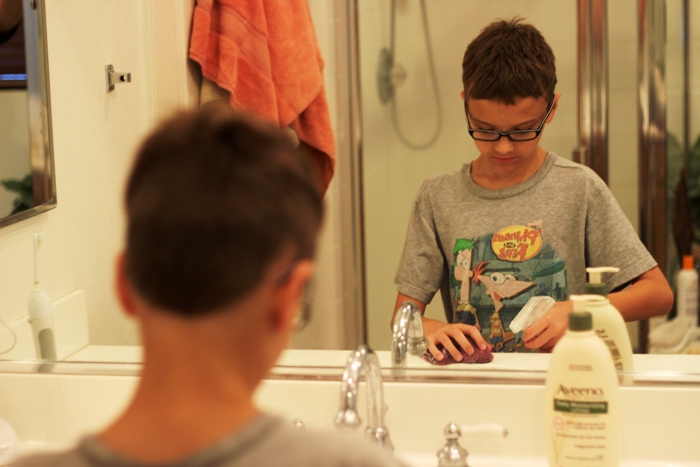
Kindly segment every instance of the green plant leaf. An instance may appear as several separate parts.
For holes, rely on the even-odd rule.
[[[540,270],[533,273],[531,277],[531,280],[541,277],[552,275],[562,271],[565,267],[565,263],[562,261],[557,261],[547,266]]]

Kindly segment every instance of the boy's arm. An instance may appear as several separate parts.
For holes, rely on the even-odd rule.
[[[437,343],[441,343],[446,350],[451,354],[456,361],[462,361],[462,355],[460,351],[453,343],[452,339],[458,343],[460,347],[470,355],[474,353],[474,349],[465,337],[465,334],[469,335],[481,349],[490,348],[476,327],[462,323],[450,324],[422,316],[422,323],[425,336],[429,343],[428,351],[438,360],[442,360],[444,357],[441,351],[438,350]],[[420,311],[421,315],[425,313],[426,304],[403,294],[398,293],[393,315],[391,321],[392,330],[396,312],[401,305],[406,301],[410,301],[414,303]]]
[[[615,306],[626,321],[634,321],[664,314],[671,309],[674,297],[671,289],[665,277],[657,266],[639,276],[628,286],[622,290],[609,294],[608,298],[613,306]],[[551,351],[554,346],[564,334],[568,325],[568,316],[573,310],[573,305],[571,301],[558,302],[541,318],[524,331],[522,337],[526,347],[543,351]]]
[[[669,312],[673,305],[674,297],[671,288],[662,272],[657,266],[644,273],[637,278],[626,288],[608,295],[611,304],[619,310],[625,321],[635,321],[665,314]]]

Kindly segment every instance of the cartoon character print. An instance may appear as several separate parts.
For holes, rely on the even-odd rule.
[[[485,286],[485,293],[492,301],[494,309],[490,319],[490,330],[488,335],[488,339],[496,350],[500,350],[504,347],[504,343],[514,339],[514,333],[505,330],[504,326],[499,313],[504,306],[503,299],[511,299],[518,296],[536,285],[532,282],[516,279],[514,275],[509,273],[495,272],[488,273],[486,270],[487,262],[483,261],[477,268],[477,276],[480,283]]]
[[[453,275],[455,280],[459,283],[458,302],[456,309],[465,317],[462,322],[476,326],[480,331],[481,328],[475,308],[469,303],[470,297],[470,291],[472,279],[476,285],[478,279],[474,277],[472,269],[472,263],[473,251],[475,244],[474,240],[460,238],[455,243],[453,250]]]
[[[510,330],[509,323],[531,296],[548,295],[557,300],[565,300],[567,296],[566,268],[563,259],[550,245],[544,242],[541,221],[524,225],[508,226],[495,233],[477,238],[458,238],[454,244],[450,279],[454,309],[457,321],[477,326],[486,340],[490,342],[496,351],[524,351],[520,333],[516,334]]]

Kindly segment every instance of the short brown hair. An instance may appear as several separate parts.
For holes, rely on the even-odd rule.
[[[243,297],[258,285],[274,260],[289,249],[298,258],[312,258],[323,213],[322,197],[318,175],[306,153],[294,147],[290,140],[277,129],[223,107],[214,106],[200,111],[182,113],[165,122],[145,140],[138,152],[127,184],[125,200],[127,217],[126,274],[133,287],[149,304],[183,315],[196,315],[218,310]]]
[[[516,99],[528,97],[544,97],[548,99],[553,95],[557,80],[554,54],[542,35],[534,26],[522,23],[522,17],[509,20],[499,20],[488,25],[468,46],[464,55],[462,68],[463,72],[462,79],[466,98],[494,100],[513,105]]]

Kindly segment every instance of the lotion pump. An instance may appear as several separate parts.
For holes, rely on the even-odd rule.
[[[39,271],[39,251],[42,245],[42,234],[34,234],[34,246],[35,272],[34,285],[30,292],[28,300],[28,321],[31,326],[37,359],[53,361],[57,359],[54,332],[54,325],[51,304],[47,292],[40,284]]]
[[[602,274],[606,272],[616,273],[619,272],[619,268],[613,267],[588,267],[586,270],[588,274],[588,281],[585,286],[585,293],[599,295],[607,297],[607,285],[602,280]]]
[[[593,329],[608,347],[612,356],[617,370],[624,373],[621,378],[622,384],[627,385],[632,383],[633,359],[633,353],[628,331],[623,318],[619,311],[612,305],[607,297],[607,285],[601,281],[601,273],[608,272],[616,273],[620,269],[613,267],[591,267],[586,269],[589,274],[589,281],[584,288],[586,292],[593,299],[587,300],[586,309],[591,313],[593,320]]]

